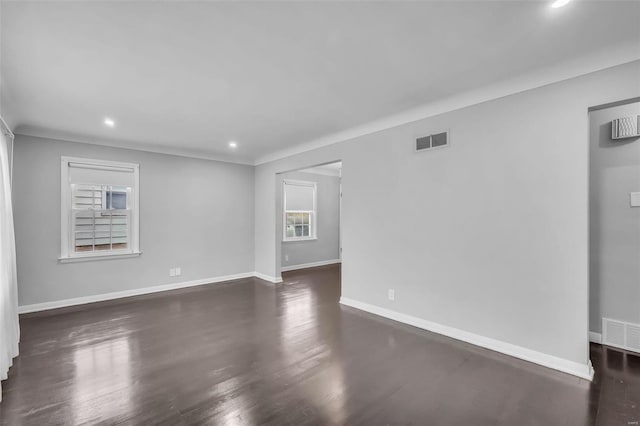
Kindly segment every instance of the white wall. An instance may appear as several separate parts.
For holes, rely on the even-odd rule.
[[[254,265],[253,255],[254,219],[253,167],[233,164],[54,140],[17,135],[15,144],[13,194],[18,268],[19,302],[21,306],[180,282],[251,272]],[[140,163],[140,248],[143,254],[137,258],[61,264],[57,260],[60,254],[60,159],[61,155]],[[181,266],[182,276],[169,277],[169,268]]]
[[[317,183],[317,239],[313,240],[297,241],[281,241],[281,267],[287,268],[318,262],[331,261],[339,259],[340,207],[340,177],[298,172],[289,172],[279,175],[281,183],[283,179],[288,179],[312,182]],[[277,216],[282,219],[282,212]],[[279,199],[279,205],[283,202]]]
[[[342,215],[343,269],[342,296],[543,354],[550,362],[565,361],[574,369],[587,370],[588,356],[588,107],[640,95],[640,62],[636,62],[454,111],[258,166],[255,172],[256,209],[255,250],[256,271],[278,277],[280,261],[276,215],[276,173],[342,159],[343,208]],[[414,153],[414,137],[450,128],[452,147],[427,153]],[[387,288],[396,289],[396,302],[387,301]]]
[[[3,97],[2,94],[3,90],[5,90],[5,86],[3,80],[1,72],[2,68],[2,56],[0,53],[0,115],[4,120],[3,112],[4,106],[2,102]],[[13,154],[13,142],[9,140],[7,144],[8,152],[8,159],[10,175],[12,173],[13,161],[12,162]],[[2,2],[0,2],[0,22],[2,15]],[[1,34],[0,37],[0,46],[2,45],[1,40]]]
[[[640,192],[640,138],[628,139],[615,141],[611,140],[611,121],[616,118],[640,114],[640,102],[632,104],[590,112],[590,139],[591,143],[590,164],[590,302],[590,331],[601,333],[601,321],[603,317],[639,324],[640,320],[640,207],[630,208],[629,192]]]

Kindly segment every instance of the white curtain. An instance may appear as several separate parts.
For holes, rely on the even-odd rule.
[[[2,380],[6,379],[14,357],[18,356],[18,346],[20,334],[18,318],[18,309],[15,241],[11,197],[11,177],[9,151],[9,144],[13,144],[13,135],[0,118],[0,250],[0,402],[2,398]]]

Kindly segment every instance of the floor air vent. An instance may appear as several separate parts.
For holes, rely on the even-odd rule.
[[[433,134],[426,136],[420,137],[416,139],[416,151],[421,151],[428,150],[445,147],[449,145],[449,132],[442,132],[440,133]]]
[[[603,344],[619,348],[636,352],[640,352],[640,325],[611,319],[603,318],[602,323],[603,337],[602,342]]]
[[[628,324],[626,331],[626,346],[631,350],[638,352],[640,352],[640,326],[636,325]]]

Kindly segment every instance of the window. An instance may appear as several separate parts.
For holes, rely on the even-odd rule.
[[[139,230],[138,196],[139,166],[136,164],[66,157],[62,157],[61,166],[61,261],[70,260],[85,260],[96,257],[138,255],[139,251],[138,228]]]
[[[299,181],[285,180],[283,184],[284,224],[284,241],[308,240],[316,238],[316,183]]]

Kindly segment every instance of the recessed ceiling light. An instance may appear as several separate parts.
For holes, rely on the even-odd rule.
[[[237,147],[237,143],[234,141],[230,141],[228,144],[230,148],[235,148]]]
[[[112,119],[107,117],[107,118],[104,119],[104,124],[109,127],[112,127],[112,129],[115,125],[115,121]]]
[[[551,5],[552,8],[559,8],[564,6],[568,4],[571,0],[555,0]]]

